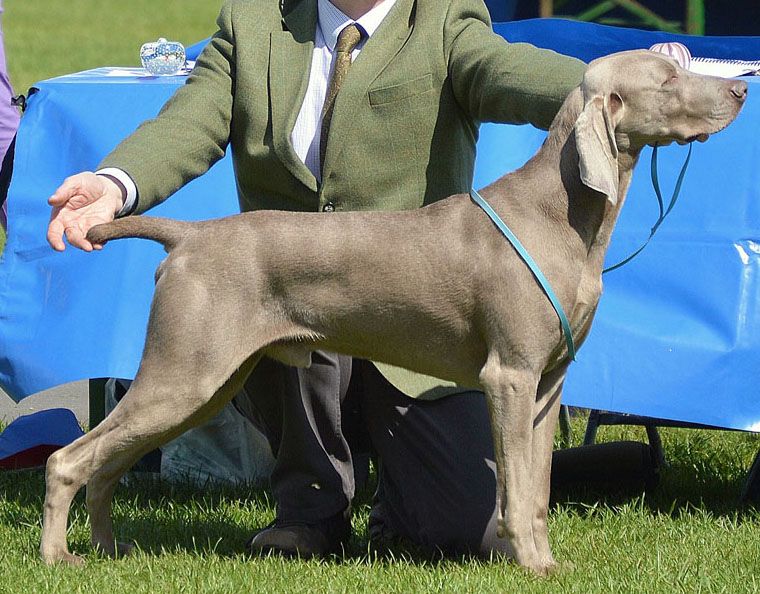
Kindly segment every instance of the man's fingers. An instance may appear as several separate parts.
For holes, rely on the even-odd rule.
[[[86,238],[85,234],[79,226],[78,224],[66,227],[65,232],[66,238],[71,245],[79,248],[87,252],[92,251],[93,247],[91,243]]]
[[[94,249],[98,250],[102,249],[102,244],[93,244],[86,239],[86,232],[82,230],[78,223],[65,223],[54,218],[49,225],[47,235],[47,241],[54,250],[61,252],[65,250],[65,243],[63,239],[64,234],[69,243],[73,246],[88,252]]]
[[[102,249],[103,245],[93,245],[86,237],[87,231],[95,224],[112,220],[120,205],[119,197],[112,193],[106,192],[101,179],[91,172],[85,172],[68,177],[55,192],[49,197],[48,202],[52,207],[47,239],[52,248],[58,251],[65,251],[64,235],[70,245],[89,252],[95,249]],[[119,188],[113,185],[117,193]]]
[[[81,184],[73,178],[67,178],[48,199],[48,203],[52,206],[62,206],[68,202],[72,197],[82,192]]]
[[[64,225],[58,220],[52,217],[48,228],[47,235],[47,241],[54,250],[61,252],[65,250],[65,245],[63,241]]]
[[[89,172],[85,172],[68,177],[64,181],[48,199],[48,203],[52,206],[62,206],[68,203],[69,206],[74,209],[79,208],[94,201],[97,197],[96,181],[97,177],[93,174]],[[73,197],[78,197],[78,200],[72,201]]]
[[[69,199],[72,195],[68,189],[62,186],[57,189],[55,193],[48,198],[48,203],[50,206],[57,207],[63,206]]]

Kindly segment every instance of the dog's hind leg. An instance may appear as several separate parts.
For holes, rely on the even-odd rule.
[[[548,534],[548,509],[550,496],[551,466],[554,439],[558,418],[563,383],[566,375],[566,365],[544,375],[539,383],[534,409],[533,435],[532,446],[533,483],[532,491],[534,496],[532,518],[533,536],[540,563],[550,572],[556,569],[557,565],[551,552]]]
[[[68,463],[67,456],[64,450],[75,447],[76,443],[94,432],[90,432],[83,437],[66,447],[53,453],[48,459],[46,470],[46,492],[43,515],[43,525],[41,537],[40,554],[46,563],[64,562],[73,565],[83,564],[83,559],[69,552],[66,541],[67,522],[69,509],[73,498],[83,483],[78,481],[76,466]]]
[[[169,257],[159,269],[143,356],[138,373],[129,391],[103,422],[75,442],[53,454],[48,461],[42,535],[40,551],[45,562],[82,562],[68,551],[66,540],[67,522],[72,498],[84,484],[91,482],[88,502],[93,514],[93,541],[108,552],[115,552],[110,519],[110,502],[114,484],[125,470],[142,455],[214,415],[231,398],[258,361],[261,349],[279,335],[268,322],[273,316],[252,299],[247,310],[241,312],[237,293],[205,276],[204,269],[192,270],[190,259]]]
[[[46,493],[44,505],[40,552],[44,561],[49,564],[60,562],[76,565],[83,563],[83,559],[69,552],[66,541],[68,513],[74,496],[98,467],[100,454],[100,446],[108,442],[112,422],[106,420],[97,427],[69,445],[53,453],[48,460],[46,470]]]
[[[91,527],[91,540],[93,547],[111,557],[128,555],[132,548],[130,544],[115,541],[113,535],[113,526],[111,514],[111,503],[114,492],[120,478],[130,467],[124,469],[119,468],[117,472],[108,473],[105,469],[101,469],[96,472],[87,484],[86,489],[86,501]]]
[[[539,561],[532,533],[532,466],[531,449],[533,410],[538,379],[537,374],[529,370],[510,368],[502,363],[502,357],[496,353],[491,353],[480,375],[481,384],[486,393],[494,442],[494,452],[497,471],[497,483],[496,502],[498,518],[497,534],[501,537],[507,537],[517,563],[539,574],[545,573]]]
[[[140,434],[139,439],[141,443],[139,448],[129,446],[110,452],[107,462],[96,470],[87,484],[87,506],[91,524],[93,546],[111,556],[128,554],[132,547],[128,544],[116,542],[113,536],[111,513],[111,498],[120,478],[141,456],[191,427],[200,423],[218,413],[220,409],[240,391],[244,382],[260,357],[256,355],[247,361],[223,384],[206,405],[182,422],[181,427],[166,427],[169,423],[160,423],[152,422],[145,432]],[[128,419],[135,418],[127,408],[118,413],[115,408],[112,414],[119,414]],[[123,399],[138,400],[138,395],[130,396],[129,391]],[[131,443],[135,436],[121,435],[121,441],[127,439]],[[177,405],[184,406],[184,400]]]
[[[120,477],[145,453],[212,417],[235,395],[259,359],[258,354],[249,359],[228,378],[218,378],[219,389],[207,395],[199,394],[196,381],[207,384],[213,380],[208,374],[202,378],[190,376],[188,381],[182,384],[152,375],[148,378],[140,372],[129,391],[112,412],[100,425],[75,442],[53,454],[49,460],[46,477],[47,485],[41,547],[42,558],[48,563],[63,562],[79,564],[81,559],[69,553],[66,544],[67,517],[72,498],[82,485],[88,484],[87,504],[91,515],[92,539],[94,545],[109,554],[126,553],[130,548],[126,545],[117,545],[113,539],[111,513],[111,496]]]

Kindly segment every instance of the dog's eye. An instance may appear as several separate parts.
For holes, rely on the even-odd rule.
[[[667,77],[668,78],[664,81],[663,86],[671,84],[674,84],[678,79],[678,75],[674,73]]]

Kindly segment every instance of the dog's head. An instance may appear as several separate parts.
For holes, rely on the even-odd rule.
[[[688,143],[697,140],[704,142],[710,135],[723,129],[737,116],[746,98],[747,86],[743,81],[698,75],[681,68],[675,60],[659,53],[638,50],[618,53],[598,59],[590,63],[581,85],[583,109],[575,124],[575,137],[579,155],[581,178],[585,185],[604,194],[614,205],[618,195],[618,159],[620,150],[636,156],[646,144]]]

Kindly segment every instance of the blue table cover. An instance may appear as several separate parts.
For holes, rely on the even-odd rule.
[[[757,379],[760,368],[760,145],[757,130],[760,114],[760,83],[750,78],[749,101],[731,128],[695,148],[678,206],[647,249],[635,261],[605,277],[605,291],[594,327],[569,374],[564,401],[569,404],[740,429],[760,430],[760,398]],[[100,69],[40,82],[21,123],[17,141],[14,175],[9,195],[9,238],[0,266],[0,384],[17,399],[55,385],[84,378],[134,376],[141,354],[155,268],[164,256],[163,248],[149,241],[131,240],[112,242],[102,253],[88,254],[69,248],[63,255],[51,251],[44,238],[50,211],[45,200],[68,174],[95,167],[104,154],[146,118],[154,115],[184,78],[153,78]],[[511,41],[526,40],[587,59],[628,47],[646,47],[671,35],[551,20],[498,24],[495,29]],[[151,213],[184,219],[203,219],[234,213],[238,206],[229,156]],[[523,164],[541,144],[545,134],[529,126],[484,125],[478,143],[476,188]],[[612,264],[631,252],[647,237],[658,211],[649,179],[647,149],[638,168],[607,259]],[[661,151],[661,181],[666,193],[671,189],[686,153],[685,147],[672,146]],[[721,47],[732,47],[731,57],[760,58],[759,39],[722,38]],[[687,43],[695,55],[717,55],[697,48],[716,42],[708,38],[688,38]]]

